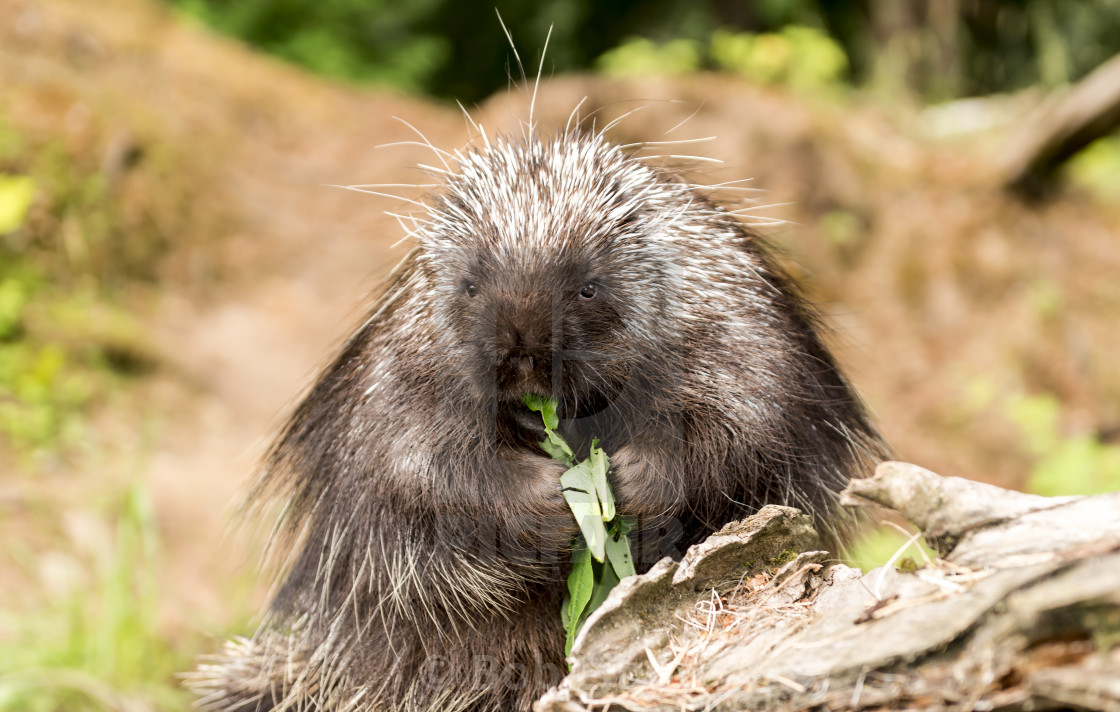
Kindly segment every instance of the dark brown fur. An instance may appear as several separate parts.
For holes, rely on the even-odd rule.
[[[417,229],[418,245],[400,266],[373,311],[296,409],[270,455],[260,492],[288,502],[282,530],[294,557],[262,631],[203,669],[198,685],[212,709],[523,710],[565,670],[559,608],[565,588],[567,551],[576,528],[557,483],[564,468],[537,448],[541,427],[520,400],[529,391],[559,398],[562,435],[583,454],[595,436],[612,458],[611,480],[620,512],[641,522],[634,536],[639,572],[769,502],[809,509],[828,530],[840,529],[834,494],[881,456],[885,448],[818,336],[810,311],[749,230],[685,181],[648,166],[595,135],[563,134],[551,139],[532,137],[463,153]]]

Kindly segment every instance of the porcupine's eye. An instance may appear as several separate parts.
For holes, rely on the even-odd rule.
[[[468,297],[474,297],[478,294],[478,289],[475,283],[467,283],[464,288],[464,290]]]
[[[581,288],[579,294],[582,299],[589,300],[594,298],[598,290],[597,286],[593,283],[588,283]]]

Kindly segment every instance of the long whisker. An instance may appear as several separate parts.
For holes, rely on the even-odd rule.
[[[445,156],[449,158],[451,157],[449,153],[438,148],[418,129],[407,121],[399,117],[394,116],[393,119],[415,132],[425,145],[433,151],[448,170],[451,169],[444,159]]]
[[[414,200],[393,194],[372,190],[368,190],[354,186],[342,185],[332,185],[328,184],[326,187],[340,188],[346,190],[374,195],[391,198],[412,204],[425,210],[429,210],[429,206],[420,201]]]
[[[476,133],[481,134],[483,133],[481,127],[475,121],[468,111],[460,101],[456,100],[456,104],[459,106],[466,120]]]
[[[681,127],[697,115],[703,107],[704,103],[702,102],[690,115],[664,133],[667,135],[675,131]]]
[[[665,145],[686,144],[708,142],[716,140],[717,136],[707,136],[707,137],[688,139],[684,139],[664,141],[644,141],[621,145],[620,148],[625,149],[637,147],[640,148]]]
[[[569,116],[565,126],[565,133],[570,132],[573,119],[578,115],[579,110],[589,97],[583,96],[573,109]]]
[[[540,83],[544,61],[553,29],[553,25],[550,25],[541,54],[541,57],[538,66],[538,70],[531,97],[529,111],[529,117],[530,131],[534,126],[534,115],[535,103]]]
[[[527,83],[526,73],[515,44],[511,34],[500,14],[500,12],[495,6],[495,11],[499,22],[503,31],[512,50],[521,74],[521,79],[523,83]]]

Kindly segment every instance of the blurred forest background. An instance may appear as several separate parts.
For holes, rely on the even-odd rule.
[[[0,710],[179,710],[190,705],[177,677],[224,635],[248,632],[265,592],[254,574],[260,536],[227,533],[228,516],[284,406],[360,315],[360,299],[405,252],[392,201],[327,188],[331,184],[400,183],[403,198],[420,198],[426,178],[414,165],[433,159],[408,123],[442,149],[463,146],[471,139],[457,100],[489,128],[513,127],[526,113],[519,69],[494,11],[496,6],[532,76],[550,31],[537,114],[543,126],[563,124],[577,104],[600,125],[640,107],[611,131],[622,142],[717,136],[686,151],[724,160],[722,165],[663,159],[701,183],[752,177],[758,202],[716,190],[771,239],[823,309],[838,355],[902,457],[939,471],[1051,495],[1120,490],[1120,139],[1107,134],[1117,116],[1103,112],[1092,133],[1023,173],[1065,101],[1087,85],[1090,99],[1117,91],[1106,62],[1120,51],[1120,0],[742,0],[496,3],[364,0],[0,0],[0,644]],[[881,538],[865,546],[893,551],[894,541]]]

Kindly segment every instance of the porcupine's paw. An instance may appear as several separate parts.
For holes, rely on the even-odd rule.
[[[566,465],[541,454],[526,452],[516,454],[512,462],[514,466],[506,485],[508,489],[508,508],[504,524],[517,544],[529,550],[552,552],[566,550],[578,528],[562,492],[560,477],[568,469]]]
[[[679,474],[669,471],[674,467],[660,447],[646,441],[633,441],[610,455],[611,470],[610,479],[618,510],[625,515],[668,515],[678,510],[685,498]]]

